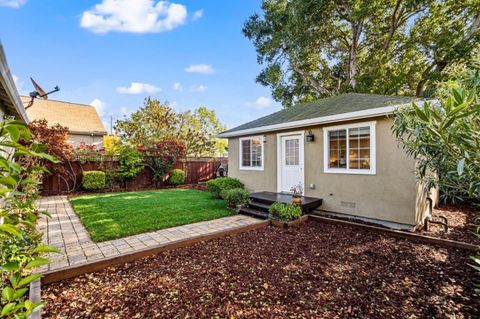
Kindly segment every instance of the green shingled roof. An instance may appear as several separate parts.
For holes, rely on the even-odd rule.
[[[416,99],[415,97],[397,96],[391,96],[368,94],[352,93],[348,93],[332,97],[317,100],[311,103],[299,104],[294,106],[271,114],[228,130],[221,134],[266,126],[327,116],[359,111],[377,108],[410,103]]]

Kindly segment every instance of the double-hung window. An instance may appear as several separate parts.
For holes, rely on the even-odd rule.
[[[341,126],[328,127],[324,128],[324,173],[370,174],[376,174],[375,145],[376,136],[375,129],[375,122],[369,122],[367,123],[358,123]]]
[[[253,136],[255,137],[240,138],[240,150],[239,152],[240,156],[239,160],[240,164],[240,169],[247,170],[263,170],[264,154],[264,149],[263,136]]]

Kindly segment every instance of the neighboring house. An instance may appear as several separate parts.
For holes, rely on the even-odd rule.
[[[0,121],[3,121],[7,119],[16,119],[28,123],[28,119],[26,114],[21,100],[18,94],[13,77],[9,69],[3,49],[1,42],[0,44]]]
[[[314,212],[343,215],[376,222],[392,227],[409,229],[421,225],[428,213],[428,195],[436,202],[436,194],[428,194],[422,185],[416,180],[415,171],[416,161],[400,148],[391,130],[393,122],[389,117],[399,106],[411,103],[415,98],[351,93],[323,99],[310,103],[297,105],[247,123],[221,133],[219,137],[229,139],[229,176],[238,178],[253,192],[265,191],[281,193],[289,193],[292,186],[301,183],[304,187],[304,195],[323,199],[323,204]]]
[[[103,136],[107,134],[104,126],[96,110],[93,106],[54,100],[34,99],[33,105],[26,110],[29,119],[32,121],[39,119],[46,119],[50,125],[59,124],[69,128],[69,141],[73,146],[77,146],[82,142],[89,145],[95,145],[98,147],[103,147]],[[31,99],[30,97],[22,96],[22,101],[26,107]]]

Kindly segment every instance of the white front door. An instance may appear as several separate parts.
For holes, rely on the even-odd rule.
[[[285,192],[290,193],[292,187],[301,183],[302,187],[304,187],[304,144],[303,134],[297,134],[299,133],[290,135],[284,134],[279,135],[279,150],[278,154],[279,158],[278,173],[278,188],[279,192]]]

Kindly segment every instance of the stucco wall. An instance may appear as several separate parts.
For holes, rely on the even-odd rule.
[[[417,225],[420,219],[417,215],[417,211],[423,213],[425,209],[425,201],[422,196],[419,201],[417,195],[422,193],[416,182],[414,171],[416,162],[397,146],[396,138],[391,133],[392,120],[385,118],[376,118],[376,152],[376,175],[361,175],[324,173],[323,165],[323,127],[334,126],[342,123],[336,123],[329,125],[306,128],[307,133],[310,128],[315,136],[315,142],[305,142],[305,195],[323,198],[322,210],[352,215],[410,225]],[[239,169],[239,153],[238,138],[229,138],[229,175],[241,179],[251,191],[277,191],[277,138],[276,134],[281,132],[265,133],[265,154],[264,171],[245,171]],[[315,189],[310,189],[309,184],[315,184]],[[349,123],[373,121],[369,120],[349,122]]]
[[[97,145],[97,148],[103,147],[103,136],[93,136],[85,134],[84,135],[80,134],[70,134],[69,137],[69,141],[73,146],[77,146],[82,142],[83,142],[88,145],[93,144]]]

